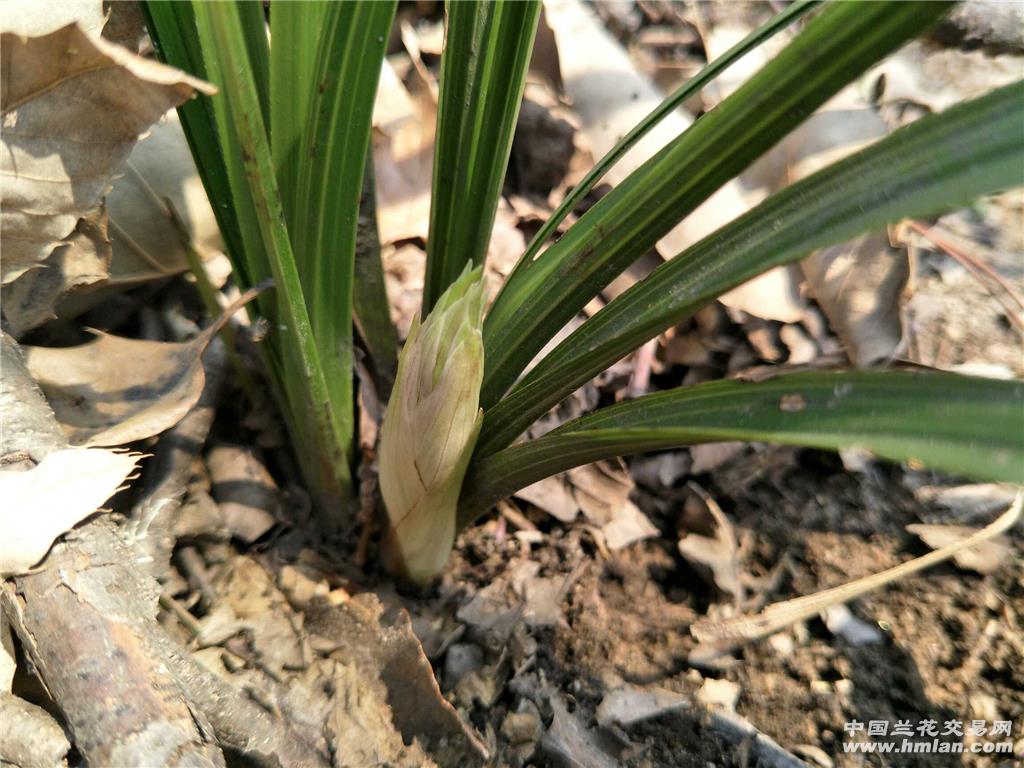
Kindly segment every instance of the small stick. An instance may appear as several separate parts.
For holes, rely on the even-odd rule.
[[[1019,492],[1011,507],[986,527],[963,539],[879,573],[809,595],[771,605],[755,616],[741,615],[723,620],[701,619],[690,626],[691,633],[702,645],[709,644],[708,648],[697,647],[697,660],[706,660],[750,641],[761,639],[778,631],[793,623],[812,617],[832,606],[847,602],[903,577],[910,575],[947,560],[959,552],[1000,535],[1011,529],[1021,518],[1024,494]]]

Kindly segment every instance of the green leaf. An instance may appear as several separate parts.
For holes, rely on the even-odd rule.
[[[215,129],[215,121],[210,97],[200,95],[182,104],[178,110],[184,132],[215,215],[229,255],[244,287],[251,287],[257,282],[245,270],[241,225],[232,196],[225,163]],[[191,3],[172,0],[150,0],[141,4],[155,50],[162,61],[206,80],[210,80],[210,76],[204,64]]]
[[[254,80],[262,119],[266,128],[270,128],[270,53],[268,44],[266,19],[262,2],[243,2],[236,5],[247,52],[250,71]]]
[[[427,262],[422,315],[426,316],[445,289],[459,276],[468,260],[478,266],[485,258],[517,120],[540,7],[538,0],[497,0],[484,2],[472,1],[448,2],[446,40],[441,65],[440,90]]]
[[[352,434],[350,409],[340,413],[338,404],[331,400],[324,367],[303,298],[303,293],[278,193],[271,152],[236,3],[194,3],[193,10],[207,74],[224,91],[211,102],[234,205],[243,223],[244,257],[251,275],[273,275],[277,288],[273,318],[275,331],[281,333],[269,356],[279,391],[289,405],[289,423],[320,508],[335,510],[350,494],[351,479],[349,465]]]
[[[1024,382],[965,377],[947,373],[859,372],[832,371],[790,374],[759,383],[734,380],[716,382],[649,395],[603,409],[567,423],[539,439],[513,446],[472,464],[463,489],[459,521],[463,526],[496,501],[546,476],[603,458],[707,442],[737,440],[770,442],[827,449],[862,448],[886,459],[907,461],[984,480],[1024,483]]]
[[[950,6],[932,2],[839,2],[824,9],[793,42],[741,88],[700,119],[600,201],[556,243],[507,281],[488,313],[485,326],[486,374],[481,403],[486,410],[494,405],[539,350],[606,284],[648,249],[670,228],[812,113],[821,104],[889,52],[931,25]]]
[[[353,286],[360,197],[371,128],[373,105],[386,43],[397,2],[331,2],[322,13],[319,49],[313,71],[304,68],[296,74],[313,77],[309,83],[294,83],[299,90],[309,85],[306,113],[298,116],[283,113],[289,106],[279,102],[282,113],[274,111],[272,129],[297,119],[303,122],[298,152],[283,151],[283,155],[293,157],[297,173],[288,230],[328,390],[339,437],[349,442],[354,431],[352,346]],[[278,26],[287,24],[291,3],[281,3],[273,13],[287,14]],[[298,14],[296,24],[308,28],[308,15]]]
[[[667,328],[672,327],[721,294],[772,267],[795,261],[813,250],[836,244],[905,217],[926,215],[967,204],[984,194],[1024,184],[1024,83],[1017,83],[907,126],[874,145],[796,183],[662,265],[585,322],[529,372],[501,402],[487,412],[477,455],[492,453],[508,444],[540,415],[593,376]]]
[[[589,193],[615,163],[667,115],[673,112],[689,98],[699,92],[742,57],[819,5],[822,0],[797,0],[761,27],[752,32],[681,85],[619,140],[565,197],[562,202],[536,233],[510,275],[514,274],[532,260],[566,217]]]
[[[270,21],[273,44],[270,57],[269,88],[270,109],[274,117],[270,125],[272,150],[282,204],[289,227],[293,227],[300,152],[304,128],[308,120],[317,74],[316,64],[328,4],[327,0],[294,0],[287,2],[277,2],[272,5]]]

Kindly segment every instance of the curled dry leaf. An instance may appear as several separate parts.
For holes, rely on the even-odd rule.
[[[107,198],[113,251],[110,278],[112,284],[124,286],[183,272],[189,268],[186,246],[170,215],[165,201],[169,201],[187,228],[197,249],[203,257],[222,251],[223,246],[215,216],[198,173],[176,110],[170,110],[146,138],[135,147],[127,161],[123,177],[119,178]]]
[[[3,32],[8,32],[27,37],[35,37],[49,34],[70,24],[76,23],[90,35],[99,36],[105,25],[105,19],[102,0],[80,0],[64,3],[41,3],[36,0],[5,0],[0,11],[0,22]]]
[[[13,336],[18,339],[26,332],[55,317],[54,308],[58,300],[69,293],[105,281],[108,277],[111,260],[111,243],[107,236],[108,216],[106,206],[101,204],[99,208],[80,219],[74,231],[42,264],[41,268],[28,271],[2,289],[2,304]]]
[[[212,324],[191,341],[179,343],[132,339],[99,332],[96,340],[72,348],[23,347],[29,371],[44,393],[70,443],[85,446],[118,446],[157,434],[173,426],[195,405],[203,391],[205,377],[201,356],[213,338],[234,312],[259,293],[263,286],[257,286],[241,296]]]
[[[952,557],[960,568],[986,575],[997,571],[1013,554],[1011,546],[1005,537],[998,537],[958,551]],[[908,532],[917,536],[933,550],[957,544],[977,532],[977,528],[955,525],[912,524],[906,527]]]
[[[5,501],[0,513],[0,577],[24,573],[43,558],[56,538],[89,515],[115,493],[136,466],[139,455],[94,448],[68,448],[48,454],[38,465],[26,471],[0,471],[0,495]]]
[[[13,24],[0,35],[5,73],[0,90],[3,130],[0,172],[5,178],[2,204],[3,254],[0,281],[5,284],[38,266],[74,231],[79,219],[94,211],[136,142],[166,111],[189,98],[196,91],[213,94],[213,86],[157,62],[143,58],[91,34],[75,23],[38,36],[21,35],[6,12],[3,21]]]

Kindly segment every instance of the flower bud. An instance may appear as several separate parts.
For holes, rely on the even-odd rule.
[[[456,510],[463,478],[479,433],[483,415],[478,402],[485,364],[481,331],[484,296],[482,268],[472,269],[468,264],[460,277],[447,289],[424,322],[415,319],[399,359],[396,381],[384,416],[379,449],[380,486],[390,524],[384,543],[385,562],[393,572],[413,583],[426,584],[443,569],[454,542]]]

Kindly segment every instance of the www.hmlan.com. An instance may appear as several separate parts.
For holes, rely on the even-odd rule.
[[[917,741],[909,739],[904,739],[900,742],[843,742],[843,751],[847,753],[886,753],[903,754],[907,753],[926,754],[959,754],[963,753],[978,754],[1011,754],[1013,747],[1012,741],[995,742],[978,742],[967,745],[961,742],[952,742],[935,739],[928,741]]]

